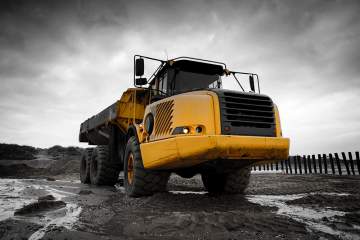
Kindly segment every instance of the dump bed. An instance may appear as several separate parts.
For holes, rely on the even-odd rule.
[[[93,116],[82,123],[81,123],[80,127],[79,142],[87,142],[92,143],[99,142],[101,143],[106,142],[109,136],[109,132],[107,127],[110,122],[116,120],[118,111],[119,101],[117,101],[99,113]]]
[[[110,125],[114,124],[118,126],[120,130],[126,133],[129,125],[140,122],[142,121],[145,109],[145,105],[141,102],[145,100],[144,95],[147,93],[145,89],[137,88],[130,88],[125,91],[120,99],[108,107],[103,110],[99,113],[93,116],[80,124],[79,141],[82,142],[87,142],[92,145],[104,145],[108,144],[110,133]]]

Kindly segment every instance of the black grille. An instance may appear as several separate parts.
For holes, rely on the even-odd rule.
[[[219,97],[221,117],[222,127],[222,134],[235,135],[269,136],[275,136],[275,120],[272,100],[268,97],[264,95],[227,91],[216,91]]]

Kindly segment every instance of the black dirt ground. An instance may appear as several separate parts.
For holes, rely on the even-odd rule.
[[[252,174],[249,187],[245,195],[224,195],[212,196],[205,193],[199,176],[189,179],[184,179],[173,175],[168,185],[168,192],[156,194],[150,197],[138,198],[129,198],[125,196],[123,187],[119,185],[112,187],[95,187],[78,183],[69,175],[66,181],[28,180],[15,179],[25,186],[22,197],[33,198],[34,202],[38,201],[39,197],[59,192],[67,196],[58,200],[65,202],[67,206],[71,203],[81,207],[81,212],[71,226],[65,226],[55,223],[46,227],[44,223],[36,224],[33,216],[12,217],[0,222],[0,239],[27,239],[41,227],[44,233],[40,239],[217,239],[360,239],[360,214],[359,204],[360,200],[359,177],[307,175],[297,176],[278,173]],[[310,221],[300,217],[281,214],[276,206],[255,203],[252,199],[265,196],[285,198],[284,203],[286,207],[298,207],[315,210],[321,217]],[[328,216],[324,213],[331,211],[339,211],[341,215]],[[49,212],[59,210],[57,205],[52,209],[44,209]],[[7,192],[1,192],[0,199],[7,197]],[[287,196],[296,196],[296,199],[287,200]],[[38,185],[41,190],[31,188]]]

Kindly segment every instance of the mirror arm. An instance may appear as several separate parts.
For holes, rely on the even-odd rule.
[[[134,55],[134,67],[133,75],[134,83],[133,83],[135,87],[139,87],[136,84],[136,69],[135,65],[136,66],[135,62],[136,64],[136,59],[139,58],[147,59],[156,61],[160,62],[160,65],[156,71],[152,74],[148,80],[149,84],[152,80],[152,79],[159,70],[165,63],[166,65],[166,61],[159,59],[149,57],[140,55]]]
[[[149,83],[152,82],[152,81],[157,73],[160,71],[165,64],[167,62],[164,62],[160,63],[160,64],[153,74],[149,77],[148,81]]]
[[[233,75],[238,84],[241,88],[244,92],[245,91],[241,84],[237,78],[234,72],[232,72]]]
[[[254,73],[242,72],[237,72],[231,71],[230,73],[234,75],[234,76],[236,79],[235,74],[251,75],[252,75],[256,76],[257,80],[258,90],[259,95],[261,93],[260,90],[259,78],[258,74]],[[238,81],[237,78],[236,80]]]

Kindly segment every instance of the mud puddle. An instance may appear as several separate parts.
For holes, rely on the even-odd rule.
[[[275,207],[279,210],[276,211],[277,214],[289,217],[295,220],[306,224],[307,228],[309,232],[318,231],[334,236],[336,236],[342,239],[360,239],[359,235],[348,232],[343,231],[334,229],[332,222],[336,221],[338,218],[346,215],[346,212],[335,210],[328,207],[321,207],[314,205],[305,207],[305,206],[287,204],[295,201],[300,199],[307,198],[312,195],[317,195],[334,196],[339,197],[350,196],[346,193],[332,193],[324,192],[322,193],[293,194],[291,195],[250,195],[246,197],[250,202],[258,204],[269,207]],[[354,225],[349,226],[354,229],[359,229],[360,226],[354,224]]]
[[[12,218],[10,219],[41,225],[38,229],[29,236],[30,240],[41,239],[50,228],[64,227],[70,230],[75,222],[76,222],[81,211],[81,207],[74,203],[66,202],[66,198],[77,195],[74,191],[80,187],[65,185],[60,182],[49,184],[49,182],[45,180],[33,179],[25,179],[21,180],[17,179],[0,179],[0,222]]]

